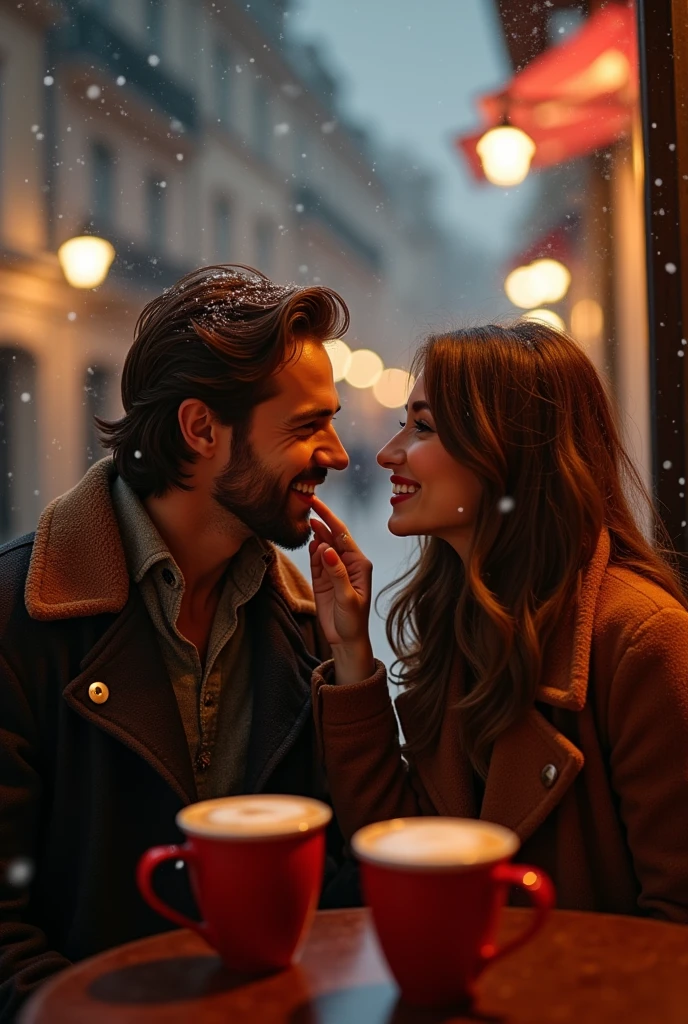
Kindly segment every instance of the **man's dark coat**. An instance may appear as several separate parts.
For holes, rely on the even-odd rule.
[[[143,851],[153,845],[184,841],[174,822],[177,811],[197,799],[186,735],[153,627],[137,589],[131,588],[110,494],[115,468],[109,458],[95,465],[72,491],[53,502],[44,512],[35,533],[0,547],[0,1021],[12,1020],[19,1005],[37,984],[70,962],[171,926],[144,903],[135,886],[135,866]],[[246,607],[253,647],[254,708],[244,792],[281,792],[325,797],[325,785],[314,750],[309,681],[313,667],[328,655],[323,640],[318,638],[312,592],[296,568],[278,551],[259,591]],[[195,916],[184,872],[169,864],[156,872],[156,886],[163,898]],[[340,872],[338,881],[324,887],[323,906],[352,899]],[[93,703],[88,686],[104,682],[110,694],[104,703]],[[30,884],[18,884],[27,858],[35,872]],[[334,830],[330,849],[340,851]]]

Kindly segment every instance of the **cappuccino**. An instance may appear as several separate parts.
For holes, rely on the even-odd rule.
[[[451,868],[455,869],[468,868],[508,859],[517,851],[519,843],[515,834],[497,825],[472,819],[419,817],[393,820],[372,824],[358,831],[352,839],[352,849],[361,860],[382,865],[415,869]]]
[[[179,812],[176,819],[178,826],[187,834],[210,837],[219,839],[248,840],[277,838],[307,833],[326,826],[332,817],[331,809],[320,801],[298,796],[257,794],[208,800],[191,805]]]

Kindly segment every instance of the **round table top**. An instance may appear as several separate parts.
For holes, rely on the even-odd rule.
[[[635,918],[562,911],[554,911],[548,923],[528,945],[486,970],[479,980],[475,1009],[469,1017],[447,1011],[422,1011],[404,1005],[382,957],[366,909],[319,912],[298,963],[289,969],[260,979],[243,979],[225,969],[217,955],[194,933],[184,930],[169,932],[122,946],[74,965],[44,985],[28,1003],[20,1017],[21,1024],[110,1024],[114,1022],[207,1024],[257,1022],[264,1024],[444,1024],[478,1020],[510,1024],[564,1024],[605,1022],[685,1024],[688,1004],[688,928]],[[529,910],[505,909],[499,935],[503,940],[517,934],[528,920]]]

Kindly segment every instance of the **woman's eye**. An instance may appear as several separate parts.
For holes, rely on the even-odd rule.
[[[421,433],[426,432],[432,432],[432,428],[422,420],[414,420],[413,422],[416,430]],[[404,428],[407,426],[407,422],[399,421],[400,428]]]

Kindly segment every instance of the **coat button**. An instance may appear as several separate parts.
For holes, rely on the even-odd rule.
[[[103,682],[95,682],[89,685],[88,693],[91,700],[97,704],[101,704],[107,701],[109,697],[109,689]]]
[[[558,778],[558,770],[554,764],[548,764],[541,770],[541,781],[546,788],[551,788]]]

